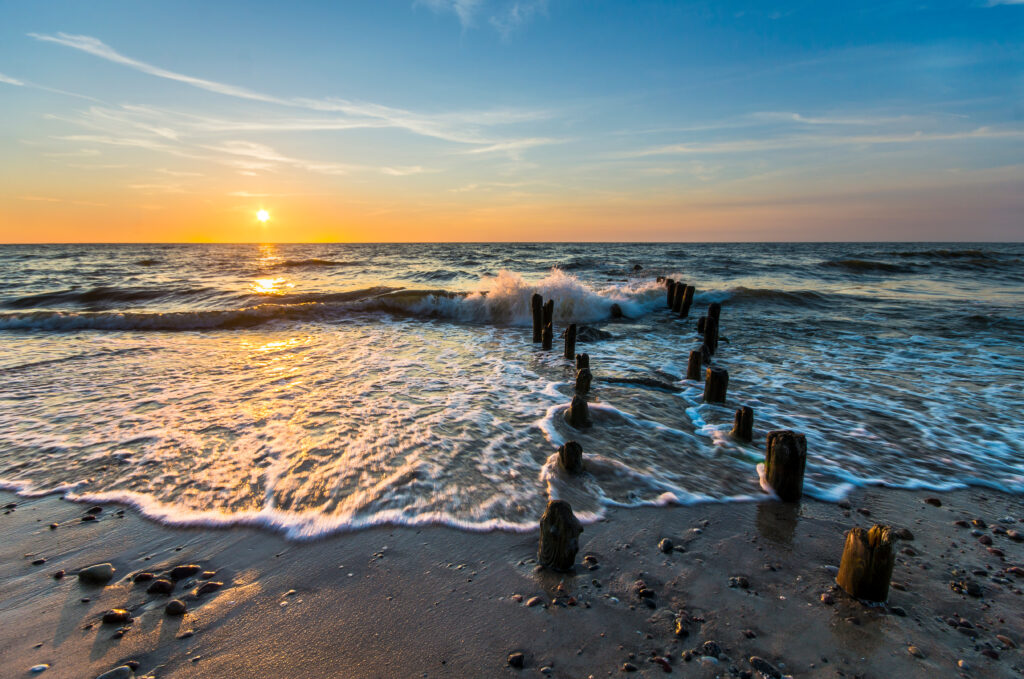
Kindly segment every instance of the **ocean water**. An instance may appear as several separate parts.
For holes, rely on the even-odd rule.
[[[532,530],[548,498],[566,498],[583,521],[599,520],[611,507],[750,500],[765,497],[756,476],[767,430],[791,427],[808,439],[807,494],[834,502],[859,485],[945,490],[973,485],[1024,493],[1024,244],[865,244],[0,245],[0,485],[25,494],[60,493],[73,500],[130,502],[155,519],[173,523],[261,525],[300,539],[377,524],[446,524],[469,530]],[[702,385],[683,379],[689,351],[699,345],[694,322],[712,300],[720,302],[722,343],[714,360],[731,374],[726,406],[702,404]],[[590,397],[593,427],[577,432],[562,417],[572,397],[573,365],[562,357],[560,332],[570,321],[603,329],[611,338],[576,345],[590,355],[595,381]],[[556,348],[546,353],[531,342],[529,298],[536,291],[555,300]],[[698,289],[689,320],[669,314],[658,275],[688,281]],[[554,464],[556,447],[573,438],[584,446],[585,474],[567,479]],[[727,435],[739,404],[755,409],[755,443],[742,445]],[[626,318],[610,319],[617,302]]]

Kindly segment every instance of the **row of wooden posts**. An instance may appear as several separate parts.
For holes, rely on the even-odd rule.
[[[891,528],[875,524],[868,532],[856,526],[847,533],[837,583],[852,596],[871,601],[886,601],[894,562],[894,544]],[[764,467],[765,481],[782,502],[797,502],[801,500],[806,462],[806,437],[789,429],[767,432]],[[579,547],[578,536],[584,531],[567,501],[551,500],[540,521],[539,564],[554,570],[572,570]],[[697,322],[697,331],[702,337],[701,346],[689,352],[686,379],[701,380],[701,369],[705,364],[703,402],[725,404],[729,378],[727,369],[710,364],[718,349],[721,305],[713,301]],[[570,324],[565,331],[564,358],[575,361],[575,393],[565,417],[571,426],[580,429],[591,425],[586,397],[593,379],[588,353],[575,354],[577,324]],[[544,301],[540,294],[534,294],[531,300],[533,316],[533,342],[540,342],[545,350],[551,350],[553,339],[553,300]],[[667,307],[681,318],[688,318],[696,287],[677,281],[659,278],[666,286]],[[575,441],[569,441],[558,449],[558,463],[566,473],[577,474],[583,471],[583,448]],[[731,436],[749,444],[753,437],[753,409],[742,405],[736,410]]]

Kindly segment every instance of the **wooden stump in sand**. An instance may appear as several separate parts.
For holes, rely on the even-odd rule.
[[[577,371],[590,368],[590,359],[589,354],[585,353],[577,354],[575,358],[575,366]]]
[[[704,344],[708,346],[709,353],[713,355],[717,351],[718,337],[718,321],[714,317],[708,316],[706,319],[704,327]]]
[[[670,279],[665,279],[666,291],[666,297],[667,305],[671,310],[674,293],[674,287],[676,282],[672,279],[668,278]]]
[[[578,429],[585,428],[591,426],[589,414],[589,408],[586,399],[577,393],[573,398],[569,408],[566,413],[566,419],[571,426]]]
[[[538,561],[541,566],[557,571],[568,571],[572,569],[579,549],[579,534],[583,532],[582,526],[573,513],[570,504],[561,500],[550,500],[540,521],[540,540],[538,552]]]
[[[704,402],[711,403],[724,403],[726,400],[726,395],[728,383],[728,373],[726,369],[718,367],[708,367],[706,370],[705,388],[703,398]]]
[[[688,317],[690,309],[692,305],[694,292],[696,287],[687,285],[685,289],[684,294],[682,307],[679,313],[680,317],[684,318]]]
[[[767,433],[766,443],[765,472],[765,481],[784,502],[797,502],[802,496],[802,489],[806,458],[806,439],[804,435],[790,430],[778,430]]]
[[[583,450],[581,445],[575,441],[568,441],[558,449],[558,454],[559,464],[563,470],[571,474],[577,474],[583,471]]]
[[[748,443],[752,441],[753,411],[749,406],[742,406],[736,410],[733,427],[730,433],[733,438]]]
[[[693,380],[700,380],[702,371],[702,358],[700,350],[694,350],[690,352],[689,357],[686,376],[686,379]]]
[[[542,341],[543,323],[543,299],[540,294],[534,293],[531,298],[531,303],[533,330],[533,342],[538,343]]]
[[[544,327],[542,337],[542,350],[551,350],[553,342],[553,326],[549,321]]]
[[[577,325],[574,323],[568,326],[565,333],[564,358],[569,360],[573,360],[575,356],[575,349],[577,330]]]
[[[840,567],[836,581],[842,589],[855,598],[875,602],[884,602],[887,598],[895,559],[894,538],[890,527],[876,524],[868,532],[859,527],[852,528],[847,534]]]

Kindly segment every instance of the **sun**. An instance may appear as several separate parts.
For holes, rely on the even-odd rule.
[[[266,223],[270,218],[269,212],[263,209],[259,209],[256,215],[257,220],[262,223]]]

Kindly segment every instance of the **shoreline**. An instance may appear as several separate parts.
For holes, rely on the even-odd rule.
[[[1024,658],[1016,646],[1024,642],[1024,545],[1007,537],[1005,530],[1024,531],[1024,504],[1019,496],[978,488],[940,493],[872,488],[853,491],[850,508],[808,499],[796,506],[769,501],[610,510],[605,520],[584,526],[574,575],[534,570],[538,533],[473,533],[442,526],[407,527],[379,526],[294,542],[271,530],[249,527],[208,528],[167,526],[115,505],[104,505],[94,521],[80,520],[89,507],[51,495],[25,499],[0,490],[0,502],[17,507],[0,518],[0,657],[13,676],[31,676],[30,667],[48,665],[38,676],[91,679],[132,660],[138,677],[461,677],[550,676],[558,677],[661,676],[666,672],[698,677],[759,676],[750,656],[763,659],[783,675],[815,677],[959,676],[1024,677]],[[887,607],[865,607],[832,587],[846,529],[878,522],[909,529],[915,539],[901,543]],[[174,588],[189,610],[182,618],[165,616],[166,595],[149,594],[131,575],[195,563],[224,585],[210,594],[192,594],[202,581],[185,579]],[[87,587],[72,576],[78,569],[107,561],[116,573],[106,587]],[[134,621],[123,627],[100,623],[101,614],[111,608],[127,608]],[[953,591],[949,583],[970,580],[981,586],[980,598]],[[523,669],[509,667],[511,653],[523,653]],[[683,616],[686,638],[674,635],[676,617]],[[677,547],[666,555],[657,546],[666,537]],[[953,525],[981,518],[986,528]],[[655,595],[641,600],[637,580]],[[922,501],[934,495],[941,508]]]

